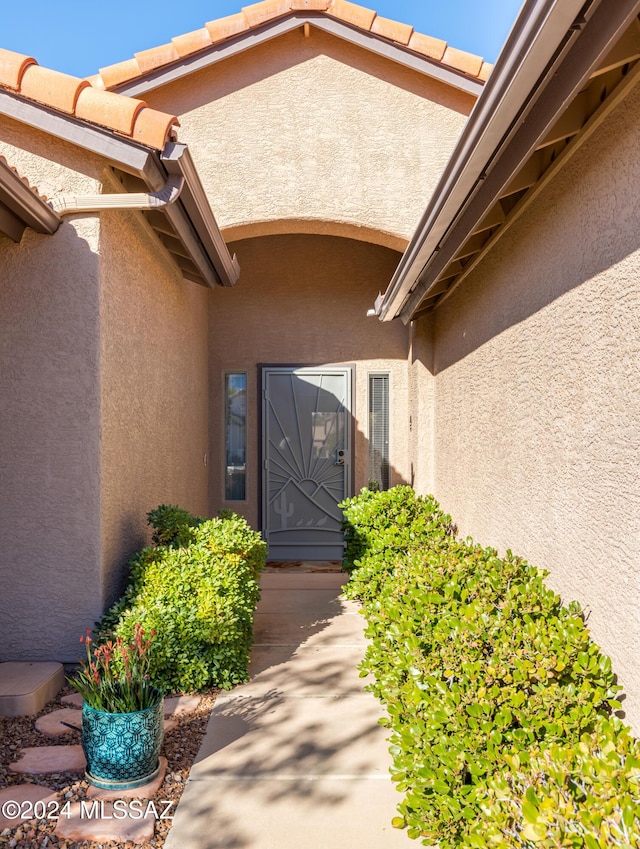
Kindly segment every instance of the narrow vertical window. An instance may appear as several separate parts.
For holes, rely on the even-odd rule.
[[[376,483],[380,490],[388,490],[390,481],[389,476],[389,374],[369,374],[369,385],[368,389],[369,405],[369,459],[368,468],[369,484]]]
[[[246,501],[246,388],[247,378],[246,373],[226,373],[225,378],[225,501]]]

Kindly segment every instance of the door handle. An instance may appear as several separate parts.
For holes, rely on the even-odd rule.
[[[337,457],[336,461],[334,465],[344,465],[345,463],[345,451],[343,450],[338,450],[337,453]]]

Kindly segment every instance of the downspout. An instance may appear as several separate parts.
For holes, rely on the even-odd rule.
[[[186,181],[183,176],[170,176],[163,188],[156,192],[148,193],[132,193],[106,194],[79,196],[73,195],[63,195],[48,202],[51,207],[59,216],[72,214],[96,212],[104,210],[152,210],[161,209],[174,203],[179,198]]]

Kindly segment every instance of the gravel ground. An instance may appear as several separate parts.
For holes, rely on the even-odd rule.
[[[61,773],[32,776],[9,772],[9,764],[18,759],[19,750],[25,747],[80,744],[80,732],[71,730],[62,737],[53,738],[36,731],[35,722],[39,716],[70,705],[60,702],[60,696],[73,692],[68,686],[38,714],[30,717],[0,718],[0,790],[18,784],[31,783],[45,786],[58,793],[61,804],[67,800],[72,802],[84,799],[90,785],[76,773]],[[176,717],[178,725],[165,734],[162,754],[168,759],[167,773],[162,786],[154,798],[158,804],[163,800],[174,801],[172,812],[181,796],[192,764],[198,752],[218,690],[204,693],[196,712]],[[17,847],[33,847],[39,849],[72,849],[77,846],[88,849],[133,849],[134,843],[98,842],[85,841],[81,844],[55,837],[55,820],[34,820],[0,832],[0,849],[13,849]],[[160,819],[156,822],[154,839],[150,842],[135,845],[144,849],[159,849],[163,846],[171,824],[169,819]]]

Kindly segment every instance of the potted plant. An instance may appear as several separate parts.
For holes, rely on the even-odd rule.
[[[159,757],[163,736],[163,695],[150,681],[148,674],[148,651],[155,632],[146,640],[143,628],[138,623],[135,627],[134,641],[128,645],[119,638],[94,647],[89,629],[80,641],[85,644],[87,657],[78,673],[70,682],[83,697],[82,718],[82,744],[87,762],[86,777],[90,783],[102,789],[117,790],[133,789],[153,780],[159,772]]]

